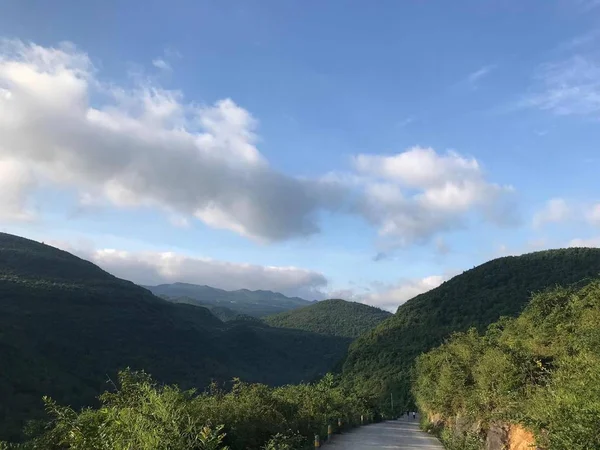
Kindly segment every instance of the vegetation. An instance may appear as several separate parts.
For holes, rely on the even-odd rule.
[[[205,308],[168,302],[153,296],[148,290],[110,275],[91,263],[52,247],[7,234],[0,234],[0,400],[0,439],[18,440],[23,421],[43,417],[42,395],[48,395],[59,403],[77,408],[88,405],[97,405],[97,396],[107,388],[107,378],[115,378],[118,371],[126,367],[151,372],[160,383],[177,384],[183,389],[207,387],[212,380],[224,381],[239,377],[247,381],[278,385],[314,380],[324,375],[346,352],[350,339],[271,327],[251,321],[221,322]]]
[[[156,295],[172,301],[184,302],[206,307],[208,305],[212,306],[225,307],[239,314],[256,317],[263,317],[309,305],[313,302],[296,297],[288,297],[276,292],[260,290],[252,291],[244,289],[233,291],[227,291],[211,287],[184,283],[174,283],[155,286],[144,286]]]
[[[71,408],[57,405],[53,400],[46,398],[45,403],[51,420],[30,431],[37,435],[27,442],[19,445],[4,444],[5,448],[28,450],[33,449],[114,450],[153,450],[157,449],[198,450],[244,450],[248,449],[289,450],[306,448],[315,434],[327,436],[327,426],[335,424],[339,418],[346,427],[359,424],[361,415],[368,417],[370,411],[365,400],[339,386],[331,374],[314,384],[302,384],[273,388],[260,384],[249,384],[234,380],[233,388],[225,392],[215,384],[199,396],[193,391],[182,391],[176,386],[159,386],[145,373],[126,370],[119,375],[119,387],[101,395],[101,405],[98,409],[87,408],[78,413]]]
[[[456,334],[443,345],[418,358],[414,391],[419,408],[430,415],[435,414],[451,427],[458,416],[484,428],[495,422],[520,423],[535,432],[538,444],[550,450],[561,449],[579,450],[600,448],[600,326],[600,281],[594,281],[583,287],[559,288],[534,295],[531,302],[517,319],[504,318],[490,326],[485,334],[481,335],[474,329]]]
[[[371,329],[385,319],[392,315],[388,312],[368,305],[336,299],[321,301],[305,307],[267,317],[263,320],[271,326],[304,330],[324,334],[354,338]]]
[[[600,249],[572,248],[539,252],[516,257],[506,257],[493,260],[453,278],[437,288],[416,297],[399,307],[397,313],[354,341],[343,364],[343,372],[346,382],[366,392],[377,392],[390,408],[389,393],[393,391],[396,404],[402,408],[411,407],[412,399],[410,392],[411,371],[417,356],[439,345],[453,332],[467,330],[472,327],[481,332],[502,316],[517,316],[528,301],[532,293],[558,285],[569,285],[586,278],[596,276],[600,271]]]
[[[257,323],[262,323],[260,319],[256,317],[238,313],[238,312],[224,306],[220,306],[213,304],[203,304],[189,297],[183,297],[171,298],[161,294],[159,297],[174,303],[182,303],[200,306],[209,310],[212,314],[223,322],[229,322],[239,320],[248,320]]]

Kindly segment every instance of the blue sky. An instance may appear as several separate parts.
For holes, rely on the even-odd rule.
[[[571,245],[600,246],[600,183],[596,174],[600,156],[600,2],[594,0],[520,1],[364,1],[106,1],[99,2],[19,0],[0,4],[0,175],[0,229],[49,242],[91,259],[111,272],[143,283],[185,281],[227,288],[262,288],[313,298],[336,295],[390,308],[459,272],[497,256]]]

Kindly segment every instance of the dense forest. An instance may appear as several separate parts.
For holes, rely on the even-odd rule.
[[[372,330],[359,337],[351,346],[343,366],[343,374],[346,382],[368,393],[379,393],[383,401],[388,400],[390,391],[394,393],[399,406],[410,405],[412,401],[410,390],[411,371],[417,356],[439,345],[453,332],[467,330],[474,326],[479,332],[503,316],[516,316],[522,311],[532,293],[558,285],[569,285],[589,277],[596,277],[600,272],[600,249],[572,248],[568,249],[542,251],[515,257],[504,257],[490,261],[453,278],[437,288],[413,298],[399,307],[395,315],[384,321]]]
[[[77,408],[86,405],[96,405],[96,398],[121,369],[146,370],[162,383],[177,384],[183,389],[206,387],[212,380],[223,381],[238,377],[246,381],[278,385],[314,380],[324,375],[346,352],[350,339],[272,327],[253,321],[236,320],[224,323],[204,308],[185,304],[175,304],[156,297],[145,289],[110,275],[93,264],[50,246],[7,234],[0,234],[0,371],[0,439],[18,439],[24,420],[43,417],[42,396],[47,395],[59,402]]]
[[[315,303],[309,306],[271,316],[264,317],[264,321],[271,326],[296,329],[337,336],[355,338],[374,327],[385,319],[392,315],[388,312],[368,305],[336,299],[332,299]]]
[[[189,297],[181,297],[173,298],[163,295],[159,295],[159,297],[174,303],[180,303],[193,305],[208,309],[214,316],[224,322],[247,320],[257,323],[263,323],[260,318],[240,313],[230,308],[213,304],[201,304],[196,300]]]
[[[205,286],[179,282],[170,284],[163,284],[155,286],[143,286],[155,294],[163,298],[177,302],[183,302],[205,307],[224,307],[241,315],[260,317],[271,315],[309,305],[313,302],[296,297],[288,297],[280,293],[262,290],[253,291],[246,289],[231,291]]]
[[[495,433],[507,432],[496,424],[519,424],[535,433],[537,445],[549,450],[587,450],[600,448],[600,284],[599,280],[582,287],[559,288],[534,295],[531,302],[517,319],[504,318],[488,327],[482,335],[475,329],[456,334],[443,345],[418,358],[416,368],[415,396],[420,409],[437,422],[431,425],[444,428],[442,434],[450,449],[481,449],[489,429],[495,426]]]

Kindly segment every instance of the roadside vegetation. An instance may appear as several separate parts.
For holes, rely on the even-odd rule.
[[[418,358],[413,392],[420,409],[436,422],[431,425],[445,429],[442,435],[451,447],[461,441],[482,442],[487,429],[495,424],[519,424],[533,432],[538,445],[549,450],[584,450],[600,448],[600,316],[600,281],[591,281],[586,285],[567,288],[561,287],[534,295],[530,303],[517,319],[504,318],[489,326],[486,332],[481,334],[474,329],[453,335],[446,343]]]
[[[149,450],[165,449],[180,450],[243,450],[247,449],[286,450],[310,448],[315,435],[326,438],[329,424],[339,431],[338,419],[344,429],[358,425],[364,420],[373,419],[368,399],[362,398],[340,386],[331,373],[315,384],[299,384],[273,388],[262,384],[251,384],[234,380],[232,389],[224,390],[213,383],[205,392],[183,391],[176,386],[158,385],[147,373],[124,370],[119,375],[118,384],[100,396],[99,408],[85,408],[79,411],[60,405],[48,398],[44,399],[49,419],[28,424],[27,431],[31,438],[23,444],[0,444],[0,449],[43,450],[71,449],[76,450]]]

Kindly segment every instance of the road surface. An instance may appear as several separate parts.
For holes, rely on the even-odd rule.
[[[436,438],[420,430],[418,426],[418,420],[408,419],[405,417],[395,421],[388,421],[376,424],[360,427],[352,431],[339,435],[334,436],[332,442],[322,446],[323,450],[370,450],[375,449],[398,450],[443,450],[444,448]]]

